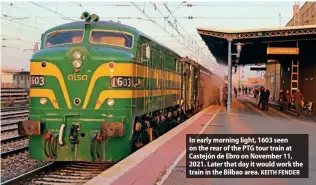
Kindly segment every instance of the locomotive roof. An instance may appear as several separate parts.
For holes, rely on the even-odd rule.
[[[178,53],[172,50],[166,46],[154,39],[148,35],[133,27],[119,22],[109,21],[104,21],[92,22],[91,20],[90,25],[93,26],[97,26],[95,27],[102,26],[113,26],[133,34],[140,35],[145,37],[153,41],[159,45],[159,46],[177,56],[177,57],[181,57]],[[85,21],[73,21],[75,22],[71,22],[59,25],[50,29],[46,31],[45,30],[45,34],[57,29],[81,29],[85,26]]]
[[[91,20],[90,25],[93,26],[97,26],[95,27],[102,26],[113,26],[119,29],[121,29],[130,33],[143,36],[149,39],[157,44],[164,49],[170,52],[180,58],[186,58],[181,56],[178,53],[172,50],[163,44],[159,43],[159,42],[148,35],[137,29],[133,27],[119,22],[109,21],[104,21],[92,22]],[[45,34],[57,29],[82,29],[85,25],[86,24],[85,21],[73,21],[75,22],[71,22],[59,25],[50,29],[46,31],[45,30]],[[210,70],[193,60],[191,58],[189,63],[195,64],[195,66],[197,66],[202,69],[209,72],[209,73],[213,74]]]

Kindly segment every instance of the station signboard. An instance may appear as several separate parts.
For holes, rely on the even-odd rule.
[[[267,54],[283,55],[298,55],[299,53],[299,48],[287,47],[288,48],[282,47],[268,47],[267,50]]]
[[[253,71],[266,71],[266,67],[250,67],[250,70]]]

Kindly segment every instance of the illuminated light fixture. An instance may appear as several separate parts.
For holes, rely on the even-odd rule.
[[[112,62],[111,62],[108,64],[109,68],[113,69],[115,66],[116,65]]]
[[[113,106],[114,104],[114,99],[108,99],[107,102],[108,106]]]
[[[81,67],[82,66],[82,62],[79,60],[74,60],[72,63],[73,67],[77,69]]]
[[[138,131],[140,131],[142,127],[141,123],[140,122],[136,122],[135,126],[135,130]]]
[[[87,23],[88,25],[91,20],[95,22],[99,21],[99,16],[95,14],[90,15],[88,12],[83,12],[80,18],[85,20],[86,21],[86,25]]]
[[[91,17],[92,21],[96,22],[99,21],[99,16],[95,14],[92,14]]]
[[[73,58],[78,60],[81,59],[82,55],[79,51],[77,51],[73,53]]]
[[[45,98],[41,98],[40,101],[41,104],[43,105],[47,103],[47,99]]]

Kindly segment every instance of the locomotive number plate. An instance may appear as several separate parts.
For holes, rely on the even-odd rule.
[[[31,86],[44,86],[45,84],[45,80],[43,76],[39,76],[35,75],[36,76],[31,76]]]
[[[122,88],[132,87],[132,79],[133,81],[132,77],[112,77],[111,80],[111,87],[124,87]]]

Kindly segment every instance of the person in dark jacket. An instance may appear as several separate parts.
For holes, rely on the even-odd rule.
[[[283,111],[286,105],[286,98],[285,94],[283,90],[280,90],[279,97],[280,110]]]
[[[264,98],[264,109],[262,109],[268,111],[268,106],[269,102],[270,90],[269,92],[268,88],[265,89]]]
[[[259,109],[261,105],[262,107],[261,109],[263,109],[263,101],[264,99],[263,100],[264,96],[264,89],[262,85],[260,89],[259,100],[258,107]]]
[[[286,99],[287,110],[289,110],[291,106],[291,95],[289,91],[290,90],[287,90],[285,95]]]
[[[234,89],[235,98],[237,98],[237,88],[235,86]]]

